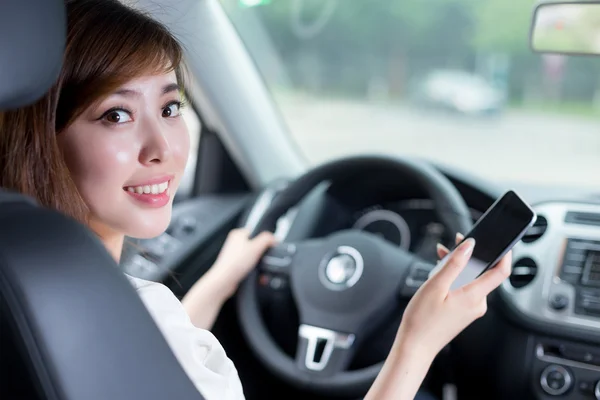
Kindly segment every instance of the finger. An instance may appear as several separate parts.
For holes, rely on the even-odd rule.
[[[264,251],[268,248],[276,244],[276,239],[274,235],[270,232],[264,231],[252,239],[252,243],[258,251]]]
[[[432,280],[448,288],[464,268],[471,256],[475,245],[475,239],[469,238],[455,249],[446,260],[440,261],[445,263],[437,274],[432,277]]]
[[[443,245],[439,243],[436,246],[436,250],[438,258],[441,259],[445,257],[450,252],[448,248],[447,248]]]
[[[250,234],[250,232],[248,229],[244,228],[235,228],[237,229],[233,229],[230,231],[228,236],[233,237],[238,237],[249,238]]]
[[[472,292],[473,297],[485,297],[499,286],[505,280],[510,276],[512,269],[512,252],[509,252],[497,265],[493,267],[469,284],[465,285],[464,290]]]
[[[438,243],[436,246],[436,250],[438,258],[441,259],[448,255],[450,252],[450,250],[442,244]],[[464,240],[464,236],[460,233],[456,233],[455,241],[457,245],[463,240]]]

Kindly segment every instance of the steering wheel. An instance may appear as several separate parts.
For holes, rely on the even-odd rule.
[[[408,299],[427,278],[433,266],[414,255],[370,233],[356,230],[342,230],[323,238],[312,238],[292,243],[283,243],[267,252],[260,264],[241,285],[237,300],[238,315],[243,333],[256,355],[272,373],[295,386],[320,393],[353,396],[366,392],[379,372],[383,363],[356,370],[347,370],[353,355],[364,339],[398,307],[398,301]],[[359,156],[340,159],[317,167],[295,180],[278,195],[257,224],[253,234],[272,229],[279,218],[296,205],[316,186],[322,182],[346,182],[353,176],[370,171],[392,171],[400,179],[409,179],[426,191],[434,203],[435,211],[442,222],[451,232],[468,232],[472,223],[466,204],[457,190],[446,177],[429,165],[413,160],[380,156]],[[292,358],[279,347],[269,333],[261,316],[257,294],[258,276],[261,271],[287,276],[300,321],[296,357]]]

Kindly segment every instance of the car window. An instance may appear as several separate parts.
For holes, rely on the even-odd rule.
[[[223,6],[255,61],[287,123],[290,133],[310,162],[319,163],[335,157],[368,152],[415,156],[471,171],[491,180],[508,183],[555,184],[597,187],[600,183],[600,60],[595,58],[535,54],[529,49],[528,38],[534,0],[220,0]]]

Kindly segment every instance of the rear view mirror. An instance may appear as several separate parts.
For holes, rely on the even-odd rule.
[[[534,52],[568,54],[593,55],[600,55],[600,2],[553,2],[539,4],[534,11],[530,40],[531,47]]]

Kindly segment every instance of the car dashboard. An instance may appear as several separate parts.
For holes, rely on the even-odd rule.
[[[490,299],[488,315],[476,322],[453,342],[456,379],[461,389],[461,399],[480,398],[482,391],[495,390],[496,398],[575,399],[600,399],[600,199],[587,192],[563,191],[514,185],[515,189],[533,206],[538,215],[536,223],[513,249],[513,274]],[[423,194],[401,186],[370,195],[372,189],[356,184],[347,191],[336,191],[326,186],[317,187],[302,203],[279,219],[275,232],[280,240],[294,241],[313,236],[324,236],[341,229],[360,229],[373,233],[432,262],[437,260],[435,246],[449,236],[436,214],[433,203]],[[221,233],[218,228],[228,222],[233,226],[240,221],[251,229],[260,210],[268,206],[283,186],[278,183],[277,188],[269,187],[255,197],[207,197],[186,201],[174,207],[174,225],[162,237],[136,243],[139,250],[122,265],[127,273],[155,280],[165,280],[167,275],[178,274],[191,253],[198,253],[199,244],[204,238]],[[476,221],[504,190],[465,175],[442,170],[457,188],[467,203],[472,220]],[[380,341],[360,354],[361,364],[375,362],[384,357],[401,315],[379,334]],[[273,280],[270,289],[281,292],[282,304],[291,299],[284,294],[290,286]],[[275,324],[271,328],[281,330],[281,313],[274,311]],[[281,347],[292,348],[292,344],[279,341]],[[198,277],[203,271],[195,271],[192,275]],[[307,221],[320,221],[310,226]]]
[[[429,199],[410,199],[374,205],[353,213],[348,229],[356,229],[368,232],[381,237],[399,247],[418,255],[426,261],[435,262],[437,258],[436,247],[437,243],[443,243],[446,235],[446,229],[437,216],[435,211],[433,202]],[[469,207],[470,216],[473,222],[480,218],[483,212]]]
[[[503,284],[500,293],[508,307],[529,326],[538,331],[544,331],[546,335],[534,338],[532,372],[534,378],[533,389],[538,398],[550,398],[563,395],[569,398],[600,398],[600,348],[596,345],[587,346],[582,343],[586,336],[597,342],[600,334],[600,206],[593,204],[548,201],[534,205],[539,217],[529,236],[514,248],[514,269],[521,277],[518,285],[508,281]],[[561,340],[559,336],[572,337],[575,341]]]
[[[530,202],[538,215],[537,221],[513,250],[513,274],[494,295],[489,314],[462,335],[455,345],[458,362],[457,374],[462,376],[462,398],[480,398],[481,393],[496,387],[497,398],[574,399],[600,399],[600,204],[597,197],[577,190],[560,190],[514,185],[514,189]],[[354,197],[348,193],[338,193],[318,207],[318,199],[311,204],[317,209],[322,208],[322,226],[303,228],[318,235],[326,235],[339,229],[361,229],[377,235],[432,262],[437,260],[436,245],[448,237],[435,211],[433,201],[400,186],[392,192],[405,195],[370,196],[368,187],[353,186],[352,191],[361,194]],[[448,174],[465,199],[472,220],[476,221],[504,190],[465,177],[461,178]],[[292,210],[281,222],[280,238],[294,237],[294,231],[289,231],[301,210]],[[480,365],[481,379],[473,379],[475,365]],[[381,334],[382,342],[393,333],[393,329]],[[369,352],[371,356],[378,351],[374,346]],[[490,356],[494,357],[494,366],[490,365]]]

